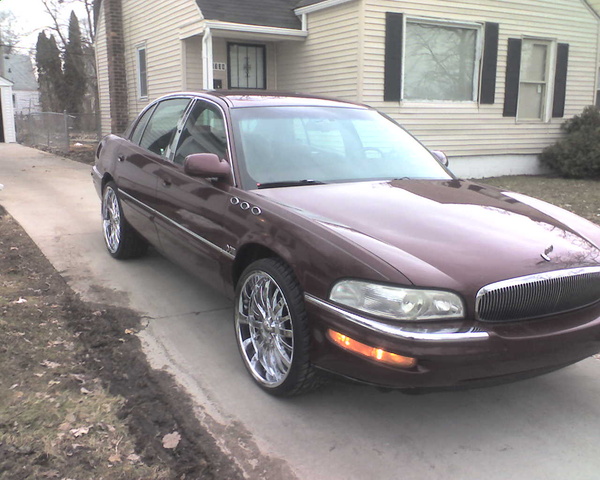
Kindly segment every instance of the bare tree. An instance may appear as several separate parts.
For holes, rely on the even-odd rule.
[[[93,43],[95,36],[94,9],[94,0],[41,0],[45,10],[51,20],[51,24],[48,28],[55,33],[60,44],[61,49],[64,53],[65,63],[70,54],[68,48],[69,40],[67,35],[68,25],[62,20],[68,17],[63,12],[73,11],[75,6],[79,5],[83,5],[85,12],[85,20],[81,23],[83,26],[81,33],[81,48],[76,55],[82,57],[83,62],[75,62],[81,64],[85,75],[85,83],[88,87],[87,96],[90,100],[90,106],[91,110],[96,110],[98,104],[97,81],[95,57],[95,53]],[[80,7],[76,10],[80,11]]]
[[[11,53],[20,39],[20,35],[15,28],[16,19],[13,13],[9,11],[0,11],[0,51],[7,53]]]

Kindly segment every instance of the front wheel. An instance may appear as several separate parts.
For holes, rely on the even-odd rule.
[[[238,347],[246,367],[257,384],[272,395],[292,395],[307,392],[320,384],[316,371],[309,361],[310,334],[301,290],[290,267],[281,260],[273,258],[266,258],[254,262],[245,269],[236,289],[235,306],[235,328]]]
[[[117,188],[115,182],[109,181],[104,188],[102,198],[102,222],[104,238],[107,249],[111,256],[118,259],[136,258],[142,256],[147,251],[148,245],[146,241],[131,227],[123,215],[121,205],[117,193]]]

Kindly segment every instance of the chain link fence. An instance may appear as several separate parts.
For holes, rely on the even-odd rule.
[[[68,153],[74,146],[78,147],[96,144],[100,138],[100,131],[98,118],[96,114],[81,114],[75,115],[64,113],[42,112],[43,113],[17,114],[16,119],[17,142],[32,147],[41,147],[53,151]]]

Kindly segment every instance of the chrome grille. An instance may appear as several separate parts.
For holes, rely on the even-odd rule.
[[[493,322],[506,322],[541,317],[566,312],[587,306],[600,301],[600,267],[586,267],[575,269],[561,270],[511,279],[488,285],[479,290],[476,299],[476,315],[479,320]]]

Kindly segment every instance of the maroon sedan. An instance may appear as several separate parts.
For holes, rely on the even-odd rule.
[[[142,256],[149,244],[234,299],[235,335],[244,364],[258,385],[274,395],[297,394],[317,385],[324,371],[374,385],[411,390],[482,385],[536,375],[566,366],[600,351],[600,227],[564,210],[529,197],[458,179],[446,168],[444,155],[430,152],[393,121],[368,107],[319,98],[268,94],[185,93],[164,97],[147,106],[124,136],[109,135],[100,143],[92,176],[102,201],[103,231],[109,254],[120,259]]]

